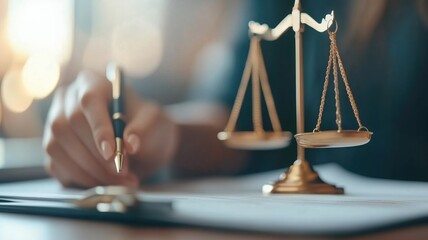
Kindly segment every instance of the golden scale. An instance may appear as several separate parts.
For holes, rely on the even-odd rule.
[[[275,28],[271,29],[265,24],[260,24],[256,22],[249,22],[250,47],[248,56],[241,81],[228,123],[224,131],[218,134],[218,138],[231,148],[244,149],[255,149],[264,150],[282,148],[288,146],[292,137],[292,133],[282,130],[271,91],[260,45],[260,40],[275,41],[291,27],[295,33],[296,79],[296,124],[297,134],[294,136],[298,144],[297,159],[289,169],[281,175],[277,181],[263,186],[263,193],[292,193],[315,194],[344,194],[344,189],[324,182],[314,170],[305,158],[305,148],[333,148],[359,146],[369,142],[372,134],[361,122],[356,104],[349,85],[336,43],[337,21],[334,33],[329,29],[335,20],[333,11],[329,14],[319,23],[306,13],[301,12],[300,0],[296,0],[291,14],[287,15]],[[331,41],[330,52],[316,127],[312,132],[304,132],[304,89],[302,41],[303,23],[320,32],[328,32]],[[320,129],[330,73],[333,67],[337,130],[321,131]],[[356,119],[359,126],[357,130],[342,130],[339,92],[338,67]],[[235,131],[236,122],[239,116],[245,93],[252,78],[252,111],[253,131]],[[261,95],[262,91],[265,100],[270,120],[272,124],[272,131],[263,130]]]

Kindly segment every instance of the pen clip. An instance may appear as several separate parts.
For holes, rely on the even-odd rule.
[[[111,81],[112,85],[112,90],[113,98],[118,100],[121,95],[122,90],[122,86],[121,81],[122,81],[121,77],[121,72],[119,68],[116,64],[112,63],[109,63],[106,68],[106,76],[109,81]]]

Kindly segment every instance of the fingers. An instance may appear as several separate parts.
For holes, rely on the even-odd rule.
[[[84,168],[81,168],[66,152],[62,147],[53,142],[46,148],[51,158],[48,161],[47,169],[50,174],[54,177],[58,179],[64,186],[69,187],[82,187],[87,188],[94,187],[100,185],[123,184],[132,187],[136,187],[137,180],[135,176],[131,176],[124,178],[121,182],[117,181],[111,181],[107,178],[102,184],[95,178],[90,174],[87,173]]]
[[[113,169],[112,162],[108,163],[111,166],[107,166],[106,162],[101,162],[96,160],[92,156],[73,134],[70,129],[61,124],[57,121],[53,123],[53,129],[45,146],[46,150],[50,157],[51,166],[50,173],[61,181],[66,186],[74,186],[89,187],[97,185],[125,185],[134,187],[138,185],[138,180],[133,174],[129,173],[118,175],[109,169]]]
[[[112,158],[114,151],[114,134],[108,107],[111,100],[111,85],[104,79],[99,80],[93,75],[86,73],[81,73],[76,81],[79,88],[77,92],[77,97],[80,101],[80,106],[90,127],[96,147],[101,155],[107,160]]]
[[[97,181],[104,184],[109,175],[107,172],[106,165],[103,166],[100,162],[95,160],[85,147],[79,140],[75,135],[65,119],[58,118],[53,124],[52,129],[53,137],[55,138],[59,145],[71,159],[74,162],[85,172],[93,176]]]
[[[84,172],[78,165],[74,163],[62,149],[59,145],[52,144],[46,148],[50,156],[49,162],[47,168],[48,172],[54,177],[60,181],[63,186],[68,187],[81,187],[88,188],[93,187],[98,185],[98,181],[97,181],[92,177]]]
[[[99,139],[109,141],[110,138],[113,143],[113,134],[112,126],[108,112],[108,100],[107,96],[108,87],[103,88],[92,85],[96,83],[100,86],[109,86],[107,81],[103,83],[93,79],[86,78],[75,82],[66,88],[59,88],[55,95],[47,118],[43,143],[45,149],[49,156],[47,168],[50,174],[58,179],[64,186],[72,186],[89,187],[99,185],[117,185],[138,186],[139,179],[132,173],[125,170],[129,167],[125,164],[124,173],[116,174],[113,161],[106,162],[104,159],[108,156],[103,151]],[[93,101],[88,101],[88,97],[82,103],[82,98],[92,94],[88,93],[82,93],[81,90],[96,92],[96,96],[101,96]],[[112,143],[111,155],[113,154],[113,145]],[[99,115],[99,112],[104,112],[104,114]]]
[[[81,142],[82,142],[90,152],[94,158],[100,161],[105,161],[104,157],[100,153],[94,141],[93,135],[91,129],[87,120],[80,107],[80,104],[78,103],[77,92],[73,89],[68,89],[64,98],[65,103],[64,104],[64,114],[72,129]],[[71,86],[70,88],[75,88],[75,86]]]

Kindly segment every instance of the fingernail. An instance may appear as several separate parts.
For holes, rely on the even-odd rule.
[[[138,149],[140,146],[140,141],[138,137],[134,134],[131,134],[128,138],[127,140],[130,145],[132,149],[132,153],[136,153]]]
[[[105,160],[109,160],[113,154],[113,150],[110,144],[106,141],[102,141],[101,145],[102,153],[103,156]]]

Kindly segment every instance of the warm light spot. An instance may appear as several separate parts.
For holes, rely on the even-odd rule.
[[[43,98],[49,95],[54,90],[58,83],[60,74],[60,69],[59,64],[54,61],[50,58],[46,56],[33,56],[28,59],[23,68],[22,76],[23,78],[23,84],[27,92],[33,97],[39,99]]]
[[[113,33],[112,44],[112,57],[119,65],[123,67],[127,74],[135,76],[142,77],[149,75],[159,67],[161,61],[163,50],[163,41],[160,29],[156,25],[142,19],[135,19],[118,26]]]
[[[73,0],[40,0],[36,1],[30,0],[15,0],[13,1],[8,1],[8,10],[7,27],[9,40],[16,57],[24,58],[31,55],[38,54],[44,54],[49,55],[59,62],[64,63],[69,59],[71,55],[73,35]]]
[[[1,95],[3,100],[4,106],[14,112],[18,113],[23,112],[32,104],[33,98],[28,94],[23,86],[22,80],[21,71],[17,69],[10,69],[5,75],[2,82],[1,91]]]

